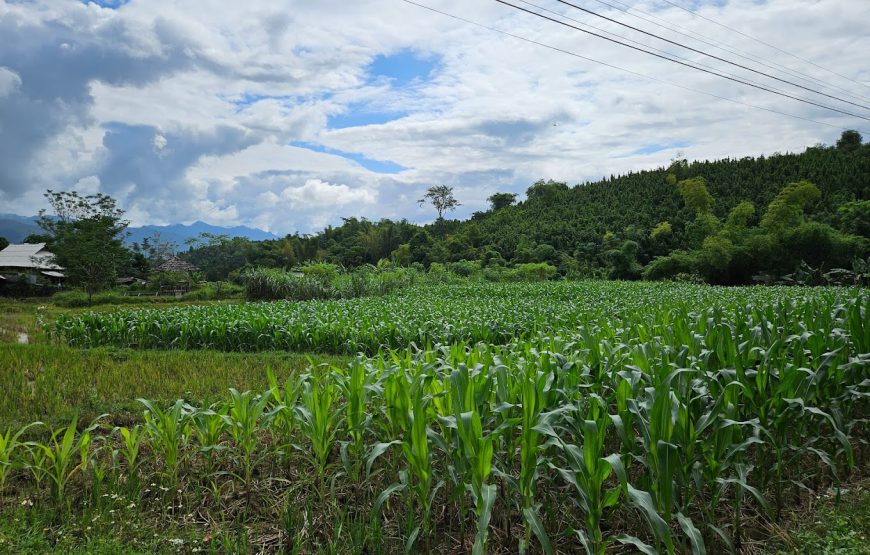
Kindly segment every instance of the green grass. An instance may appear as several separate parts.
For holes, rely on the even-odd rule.
[[[769,555],[870,555],[870,492],[867,488],[869,484],[865,481],[846,488],[837,503],[834,494],[817,498],[818,504],[811,509],[793,514],[789,524],[777,530],[770,548],[764,551]]]
[[[184,398],[196,403],[207,403],[224,396],[228,388],[261,390],[267,387],[266,368],[271,367],[283,379],[309,365],[309,356],[302,354],[281,352],[249,353],[139,351],[105,348],[84,351],[61,346],[42,344],[22,345],[0,343],[0,430],[7,425],[20,425],[26,422],[41,421],[51,424],[67,423],[77,413],[84,422],[104,413],[111,413],[118,423],[141,417],[142,407],[134,399],[147,398],[162,403],[179,398]],[[326,363],[340,365],[347,364],[348,357],[313,355],[314,364]]]

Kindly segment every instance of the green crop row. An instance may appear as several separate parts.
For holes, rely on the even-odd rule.
[[[870,385],[870,296],[855,291],[750,289],[729,291],[730,303],[718,306],[725,294],[716,289],[579,285],[492,289],[486,295],[506,321],[551,322],[532,336],[500,345],[460,341],[430,348],[384,351],[342,367],[317,367],[261,392],[230,391],[228,399],[210,406],[193,406],[182,400],[167,407],[143,400],[143,422],[113,430],[76,424],[40,432],[41,425],[7,431],[0,441],[0,472],[9,496],[60,508],[96,504],[107,495],[120,495],[145,511],[160,511],[168,520],[198,511],[208,521],[278,529],[263,536],[282,538],[281,549],[298,553],[341,532],[328,525],[330,510],[365,523],[366,538],[347,537],[347,551],[512,551],[604,553],[627,549],[644,553],[738,553],[800,496],[834,490],[865,466]],[[473,289],[440,290],[442,303],[456,303]],[[475,311],[461,312],[452,305],[450,315],[463,314],[472,327]],[[568,316],[557,311],[567,306],[584,307]],[[521,320],[523,309],[532,311],[532,320]],[[404,323],[402,310],[394,310],[394,319]],[[549,332],[555,324],[579,324]],[[595,297],[594,292],[610,291],[610,298]],[[486,323],[487,306],[477,308]],[[265,542],[262,551],[280,549]]]
[[[693,307],[720,306],[725,310],[763,307],[782,302],[801,302],[808,313],[849,297],[849,290],[833,288],[719,288],[681,284],[588,282],[447,285],[409,288],[387,296],[330,301],[252,303],[237,305],[186,306],[167,309],[120,310],[60,317],[50,329],[56,337],[74,347],[113,346],[135,348],[176,349],[210,349],[228,351],[284,350],[354,354],[359,352],[373,354],[382,348],[424,347],[461,341],[503,344],[519,338],[580,328],[588,323],[625,314],[676,310],[691,311]]]

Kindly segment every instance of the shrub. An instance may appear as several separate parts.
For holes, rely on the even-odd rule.
[[[301,271],[305,276],[317,279],[331,280],[337,277],[339,273],[339,268],[336,264],[322,263],[315,263],[302,267]]]
[[[463,277],[470,277],[481,272],[481,267],[480,262],[476,261],[460,260],[462,261],[455,262],[448,264],[447,269],[451,272]]]
[[[684,251],[675,251],[669,255],[655,258],[652,262],[645,267],[643,271],[643,278],[649,280],[666,280],[673,279],[680,274],[692,274],[696,273],[697,261],[695,256]]]
[[[557,268],[547,263],[528,263],[517,265],[514,270],[517,277],[522,280],[533,281],[542,281],[547,280],[556,275]]]

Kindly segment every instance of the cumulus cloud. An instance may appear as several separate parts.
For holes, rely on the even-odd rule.
[[[0,99],[9,95],[21,85],[21,78],[17,73],[5,67],[0,67]]]
[[[5,211],[36,213],[44,188],[100,191],[117,197],[135,224],[207,221],[212,223],[256,225],[277,233],[314,231],[345,216],[432,220],[432,211],[415,203],[427,186],[444,183],[455,186],[463,215],[485,208],[487,196],[497,191],[522,192],[539,177],[578,182],[663,164],[679,149],[692,159],[740,156],[798,149],[820,142],[833,142],[844,127],[868,131],[864,121],[795,102],[642,55],[487,1],[425,0],[435,8],[633,71],[624,72],[453,20],[396,0],[250,2],[143,0],[116,3],[116,10],[71,0],[36,0],[26,3],[0,1],[0,200]],[[633,8],[737,49],[811,75],[810,85],[838,95],[849,93],[868,103],[870,35],[866,33],[870,4],[859,0],[737,0],[683,3],[709,17],[818,63],[809,65],[657,0],[642,0]],[[677,53],[675,48],[550,1],[541,5],[639,42]],[[617,10],[596,6],[603,14],[685,41],[689,40]],[[748,104],[806,118],[800,120],[753,108]],[[696,62],[716,63],[686,51],[678,53]]]
[[[308,179],[301,187],[287,187],[281,193],[281,198],[289,202],[292,207],[298,206],[307,207],[322,207],[334,205],[340,206],[355,203],[372,204],[377,196],[371,191],[360,188],[355,189],[343,184],[333,184],[316,179]]]

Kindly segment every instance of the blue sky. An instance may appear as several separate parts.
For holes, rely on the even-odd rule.
[[[432,221],[434,213],[416,202],[430,185],[452,185],[462,206],[454,215],[462,218],[487,207],[486,197],[496,192],[522,193],[539,178],[575,183],[666,164],[679,151],[692,160],[798,151],[812,144],[834,142],[844,127],[870,134],[863,122],[685,69],[523,14],[488,0],[420,0],[437,9],[630,71],[622,71],[467,24],[394,0],[249,0],[245,2],[158,0],[0,0],[0,204],[7,212],[34,214],[44,207],[44,189],[103,192],[116,197],[134,225],[205,222],[218,225],[250,225],[277,233],[312,232],[351,216]],[[638,0],[632,7],[746,54],[805,73],[836,95],[870,96],[870,35],[866,32],[870,3],[863,0],[730,0],[673,2],[818,64],[808,64],[658,0]],[[670,31],[600,4],[603,14],[669,36]],[[674,48],[608,23],[608,29],[649,46]],[[582,22],[592,23],[590,17],[548,0],[546,6]]]
[[[360,153],[346,152],[330,148],[322,145],[300,141],[293,141],[289,145],[317,152],[324,153],[348,159],[373,172],[384,174],[395,174],[407,169],[393,162],[368,159]]]
[[[394,53],[377,55],[365,69],[365,79],[372,84],[383,84],[393,90],[406,90],[415,86],[425,84],[437,69],[438,62],[435,56],[429,56],[411,49],[404,49]],[[362,102],[349,104],[342,113],[331,116],[326,125],[332,129],[382,124],[407,116],[410,112],[403,110],[386,110],[374,104]]]

